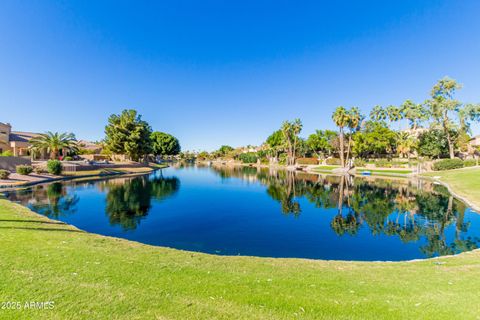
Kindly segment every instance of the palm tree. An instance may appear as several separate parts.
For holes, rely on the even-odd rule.
[[[348,146],[347,150],[346,163],[348,163],[350,155],[351,146],[352,138],[353,134],[358,130],[364,117],[361,115],[360,110],[356,107],[352,107],[348,112],[349,119],[348,123],[348,127],[350,131],[350,133],[348,139]]]
[[[62,150],[65,156],[65,152],[74,152],[78,150],[77,141],[73,133],[59,133],[57,132],[53,133],[49,131],[45,133],[35,137],[30,140],[31,148],[33,152],[37,153],[40,151],[46,151],[50,154],[50,158],[54,159],[58,158],[60,150]]]
[[[410,100],[406,100],[401,106],[400,109],[401,113],[405,119],[409,120],[410,126],[412,130],[416,130],[421,122],[428,120],[428,113],[422,104],[417,104]]]
[[[410,159],[410,155],[412,151],[416,148],[416,141],[414,137],[408,133],[406,132],[398,132],[397,137],[397,152],[401,155],[405,156],[406,155],[408,159]]]
[[[287,152],[288,154],[287,165],[294,165],[295,163],[296,149],[298,141],[298,135],[301,131],[303,126],[299,118],[291,122],[285,121],[282,126],[281,130],[284,136],[285,141],[287,145]]]
[[[380,105],[376,105],[372,110],[370,113],[370,117],[374,122],[384,121],[387,117],[388,116],[386,110],[382,107]]]
[[[395,122],[399,121],[403,119],[403,115],[400,108],[392,105],[391,105],[386,108],[387,115],[390,122]]]
[[[339,129],[339,133],[340,153],[340,161],[343,168],[345,166],[344,151],[344,128],[348,125],[350,121],[350,117],[347,111],[343,106],[338,106],[340,107],[337,107],[332,116],[332,118],[334,122]]]

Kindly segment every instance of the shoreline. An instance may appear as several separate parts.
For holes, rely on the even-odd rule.
[[[157,166],[150,166],[140,167],[138,168],[149,169],[151,170],[139,171],[127,171],[131,168],[124,168],[125,171],[121,168],[116,169],[119,171],[108,171],[97,174],[73,175],[60,176],[46,177],[44,179],[16,184],[0,184],[0,193],[6,191],[10,191],[18,189],[25,188],[40,184],[46,184],[56,182],[66,181],[89,178],[94,179],[101,179],[111,177],[121,176],[124,177],[141,175],[148,174],[157,170],[163,169],[168,167],[168,165],[163,166],[159,165]]]
[[[363,175],[354,171],[353,173],[347,172],[346,174],[361,178],[386,179],[394,179],[398,178],[403,179],[416,179],[425,180],[442,185],[457,199],[463,202],[473,211],[480,214],[480,205],[475,204],[474,202],[467,197],[461,195],[457,192],[446,182],[440,180],[440,179],[422,174],[379,174],[377,173],[369,175]],[[266,168],[281,170],[285,170],[321,175],[327,175],[340,176],[344,174],[326,170],[325,171],[315,170],[311,166],[307,166],[305,170],[299,170],[295,168],[290,168],[284,165],[270,165],[260,164],[226,163],[223,161],[209,161],[213,165],[218,165],[230,167],[240,166],[241,167]],[[449,170],[447,171],[464,170],[472,170],[479,167],[468,167],[459,169]],[[208,165],[207,162],[199,162],[203,165]],[[439,171],[440,174],[443,171]]]

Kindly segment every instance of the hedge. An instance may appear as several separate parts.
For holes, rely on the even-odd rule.
[[[16,172],[21,175],[28,175],[33,172],[33,167],[29,165],[17,165],[16,168]]]
[[[462,168],[464,167],[464,162],[460,159],[456,158],[454,159],[446,159],[437,161],[433,164],[433,168],[431,168],[435,171],[439,171],[455,169]]]
[[[476,166],[477,165],[477,161],[474,159],[466,159],[468,160],[464,160],[464,165],[465,167],[469,167]]]
[[[304,165],[318,165],[318,159],[316,158],[297,158],[296,161],[297,164]]]
[[[327,165],[341,165],[341,160],[337,158],[327,158],[325,161]]]
[[[10,174],[10,172],[6,170],[0,169],[0,179],[6,180],[6,178],[7,180]]]
[[[247,152],[249,153],[243,153],[238,156],[240,160],[244,163],[256,163],[258,158],[256,154],[252,152]]]

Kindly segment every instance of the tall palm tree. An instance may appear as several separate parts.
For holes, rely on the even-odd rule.
[[[348,163],[350,155],[351,146],[352,138],[353,134],[360,128],[362,120],[364,119],[363,115],[361,115],[360,110],[356,107],[352,107],[348,112],[349,119],[348,123],[348,127],[350,132],[348,139],[348,145],[347,150],[346,163]]]
[[[377,122],[386,120],[388,116],[386,110],[382,107],[380,105],[376,105],[372,110],[370,113],[370,117],[373,121]]]
[[[344,156],[345,158],[344,149],[344,128],[349,125],[350,117],[347,111],[343,106],[338,106],[340,107],[337,107],[332,116],[332,118],[334,122],[339,129],[339,133],[340,153],[340,161],[343,168],[345,165],[345,161]]]
[[[400,108],[392,105],[391,105],[386,108],[387,115],[390,122],[395,122],[399,121],[403,119],[403,115]]]
[[[50,159],[57,159],[59,155],[60,150],[63,150],[64,156],[66,152],[74,152],[78,150],[77,141],[73,133],[59,133],[57,132],[53,133],[49,131],[45,133],[31,139],[30,142],[32,151],[37,152],[43,151],[47,151],[50,155]]]
[[[287,165],[294,165],[295,163],[296,149],[298,141],[298,135],[301,131],[303,126],[299,118],[293,121],[289,122],[290,121],[285,121],[282,126],[281,130],[284,136],[285,141],[287,145],[287,152],[288,154]]]
[[[407,100],[401,105],[400,110],[403,117],[409,121],[411,129],[416,130],[421,122],[427,121],[428,117],[428,113],[423,104],[417,104],[410,100]]]

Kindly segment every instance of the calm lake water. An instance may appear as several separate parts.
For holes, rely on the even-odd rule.
[[[85,231],[133,240],[149,244],[216,254],[351,260],[404,260],[454,254],[474,249],[480,244],[480,216],[452,197],[444,187],[423,181],[398,181],[361,178],[328,176],[245,167],[234,168],[185,166],[176,168],[169,168],[144,176],[91,181],[73,181],[39,185],[23,190],[5,193],[6,197],[22,204],[41,214],[76,226]]]

